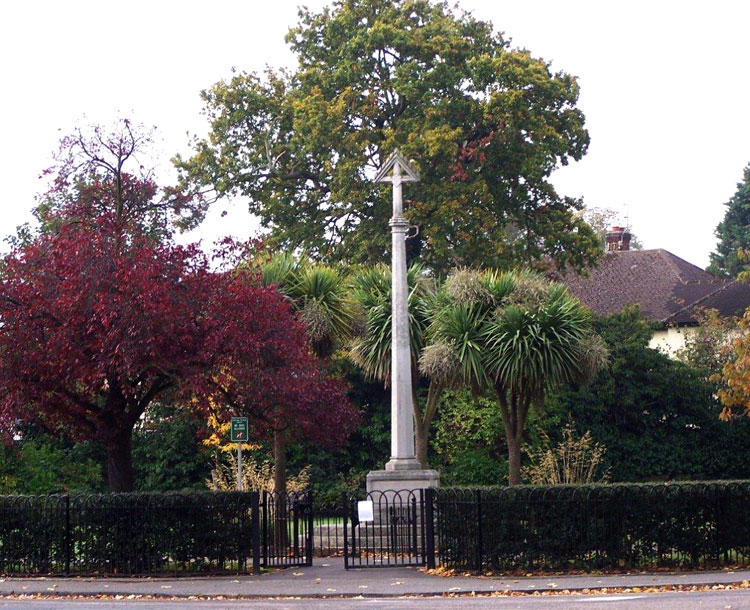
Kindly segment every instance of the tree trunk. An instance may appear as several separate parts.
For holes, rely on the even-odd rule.
[[[428,462],[428,452],[430,429],[430,423],[415,421],[415,439],[416,457],[420,464],[422,469],[426,469],[429,467]]]
[[[422,469],[429,469],[429,464],[428,457],[430,433],[433,420],[435,416],[443,390],[443,385],[435,382],[431,381],[429,387],[424,412],[421,411],[419,407],[416,385],[412,386],[415,439],[415,451],[417,460],[419,461]],[[413,379],[418,379],[418,370],[414,364],[412,370]]]
[[[115,436],[107,445],[107,466],[109,487],[112,492],[130,492],[134,490],[134,479],[131,448],[132,428]]]
[[[508,453],[509,475],[508,484],[511,486],[521,484],[521,439],[512,438],[509,434],[507,439],[508,447]]]
[[[521,484],[521,446],[529,402],[523,402],[517,393],[506,393],[506,388],[499,382],[495,382],[495,388],[504,428],[508,450],[508,459],[509,471],[508,482],[509,486]]]
[[[274,478],[273,476],[274,492],[285,493],[287,489],[286,445],[284,431],[274,431],[273,438]]]

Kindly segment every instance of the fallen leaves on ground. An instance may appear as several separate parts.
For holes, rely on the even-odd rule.
[[[399,595],[399,597],[421,598],[426,597],[445,597],[450,598],[467,596],[478,597],[513,597],[536,596],[576,596],[643,593],[678,592],[689,592],[750,589],[750,581],[746,580],[739,583],[704,585],[676,585],[637,587],[602,587],[596,588],[525,591],[501,590],[490,592],[481,592],[469,591],[463,592],[453,591],[443,595]],[[78,601],[139,600],[180,601],[178,600],[223,601],[237,599],[251,599],[243,595],[190,596],[181,597],[165,595],[118,594],[64,595],[57,593],[22,593],[20,594],[0,595],[0,599],[23,600],[59,600]],[[304,599],[300,596],[270,596],[262,599],[285,600],[293,600]],[[327,597],[335,598],[360,599],[365,598],[360,594],[356,596],[338,594]],[[328,592],[335,593],[336,589],[327,589]]]

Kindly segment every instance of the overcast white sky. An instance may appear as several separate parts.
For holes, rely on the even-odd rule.
[[[553,179],[561,194],[584,197],[586,205],[618,209],[647,248],[664,248],[703,267],[715,244],[714,231],[750,157],[750,124],[749,117],[750,1],[703,1],[463,0],[461,6],[490,21],[520,46],[581,79],[580,103],[592,141],[588,155],[580,162],[557,172]],[[78,124],[107,123],[119,116],[159,128],[164,178],[169,172],[168,158],[177,152],[188,153],[188,133],[203,135],[208,127],[200,112],[199,91],[230,75],[230,69],[261,70],[265,64],[292,66],[293,58],[282,41],[288,27],[296,23],[297,0],[267,2],[216,0],[209,2],[141,0],[126,2],[25,0],[4,4],[0,26],[0,183],[0,237],[14,232],[16,226],[29,219],[35,196],[43,187],[37,176],[49,164],[58,140]],[[256,226],[242,202],[219,204],[195,237],[209,242],[223,234],[250,235]],[[317,9],[328,2],[309,0],[306,4]]]

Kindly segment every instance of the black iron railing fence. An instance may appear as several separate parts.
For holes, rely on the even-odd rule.
[[[344,497],[346,516],[344,522],[345,568],[415,566],[435,567],[434,504],[434,489],[417,489],[394,491],[372,491],[365,494]],[[364,513],[360,515],[359,502],[365,503]]]
[[[312,495],[310,491],[281,493],[263,491],[261,495],[261,566],[266,567],[285,567],[311,565],[313,553],[313,518]]]
[[[258,571],[260,567],[310,565],[313,555],[345,554],[345,565],[356,567],[399,565],[441,565],[466,570],[560,570],[605,568],[704,567],[750,563],[750,481],[672,483],[422,490],[346,495],[341,506],[315,507],[310,493],[277,494],[249,492],[19,496],[0,496],[0,574],[139,574],[220,573]],[[372,501],[369,520],[359,521],[358,500]]]
[[[441,563],[446,567],[475,570],[638,568],[661,566],[705,567],[750,563],[750,521],[747,517],[750,500],[750,481],[701,482],[572,486],[529,486],[477,489],[438,489],[435,494],[437,548]]]
[[[0,496],[0,574],[147,574],[193,572],[243,572],[259,568],[260,555],[259,494],[255,492],[236,493],[195,493],[111,494],[30,496]]]
[[[324,557],[343,555],[345,546],[344,541],[344,524],[348,514],[346,502],[342,503],[315,504],[313,508],[313,529],[312,542],[314,555]]]

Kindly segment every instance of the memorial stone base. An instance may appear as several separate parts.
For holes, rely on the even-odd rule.
[[[380,544],[391,545],[395,547],[403,546],[404,541],[418,540],[421,535],[421,527],[422,519],[419,515],[425,506],[419,501],[421,494],[419,490],[439,487],[440,475],[436,470],[412,469],[408,470],[382,470],[369,472],[366,479],[366,489],[373,504],[374,522],[366,529],[367,534]]]
[[[366,478],[366,488],[368,493],[373,492],[398,491],[406,490],[410,491],[419,489],[439,487],[440,481],[440,476],[437,471],[429,469],[411,469],[407,470],[381,470],[369,472]]]

